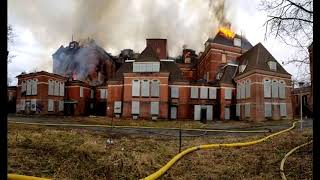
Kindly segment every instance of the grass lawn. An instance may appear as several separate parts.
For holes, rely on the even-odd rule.
[[[71,129],[10,124],[8,135],[8,165],[9,173],[13,173],[58,179],[138,179],[146,176],[154,172],[167,163],[178,151],[178,139],[165,137],[146,137],[120,134],[114,135],[98,133],[82,129]],[[242,148],[223,148],[198,151],[187,155],[173,166],[161,179],[280,179],[279,169],[281,160],[287,152],[296,146],[304,143],[312,138],[312,130],[306,128],[304,132],[294,130],[275,137],[264,143]],[[284,168],[286,174],[289,179],[312,179],[312,144],[298,151],[288,158]],[[201,144],[235,142],[252,140],[263,137],[263,135],[238,137],[225,136],[195,137],[183,139],[183,149]],[[113,144],[108,144],[107,140],[112,137]]]

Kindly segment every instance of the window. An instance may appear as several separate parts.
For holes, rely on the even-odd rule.
[[[199,97],[198,92],[198,87],[191,87],[191,98],[198,98]]]
[[[246,104],[245,105],[245,117],[250,117],[250,104],[248,103]]]
[[[65,101],[61,100],[59,102],[59,111],[64,111],[64,102]]]
[[[21,105],[20,110],[23,110],[24,112],[26,104],[24,99],[21,100]]]
[[[246,94],[246,98],[249,98],[251,95],[251,81],[250,80],[246,80],[245,88]]]
[[[31,111],[36,111],[36,99],[31,99]]]
[[[268,65],[270,69],[271,70],[276,71],[277,69],[277,63],[274,61],[270,61],[269,60]]]
[[[232,97],[232,89],[230,88],[226,88],[224,89],[225,91],[225,98],[226,100],[230,100]]]
[[[114,104],[114,113],[116,114],[120,114],[121,112],[121,108],[122,102],[120,101],[115,101]]]
[[[236,116],[239,117],[240,117],[240,104],[236,104]]]
[[[239,98],[244,99],[245,99],[245,94],[246,96],[245,91],[245,82],[242,82],[240,86],[240,93],[241,97]]]
[[[208,87],[201,87],[200,90],[200,98],[203,99],[208,99]]]
[[[54,103],[52,99],[49,99],[48,102],[48,112],[50,112],[54,111]]]
[[[152,66],[152,72],[159,72],[160,70],[160,63],[153,63]]]
[[[25,92],[27,88],[26,87],[26,82],[24,80],[21,84],[21,93]]]
[[[171,98],[179,98],[179,88],[176,86],[171,86]]]
[[[93,100],[94,96],[94,91],[92,89],[91,92],[90,96]]]
[[[48,83],[48,95],[53,95],[54,93],[54,82],[51,80],[49,80]]]
[[[80,97],[83,97],[83,88],[84,87],[80,86]]]
[[[266,103],[264,104],[265,108],[265,117],[272,117],[272,108],[271,103]]]
[[[241,39],[237,38],[234,38],[234,46],[241,47]]]
[[[271,96],[271,81],[267,79],[265,79],[264,82],[264,97],[266,98],[270,98]]]
[[[241,97],[241,84],[239,83],[237,83],[237,90],[236,88],[237,94],[237,99],[240,99]]]
[[[216,87],[210,87],[209,90],[209,99],[216,99],[216,93],[217,95]]]
[[[60,82],[60,96],[64,96],[64,82]]]
[[[280,103],[280,114],[282,117],[286,117],[287,116],[287,112],[286,103]]]
[[[277,80],[273,80],[272,83],[272,96],[273,98],[277,98],[279,96],[278,93],[279,88],[278,85],[278,81]]]
[[[159,97],[160,82],[160,81],[157,80],[153,80],[151,83],[151,96],[154,97]]]
[[[133,65],[133,72],[159,72],[160,70],[160,62],[145,63],[139,62],[134,62]]]
[[[141,96],[146,97],[150,96],[149,95],[149,80],[144,80],[142,81],[141,82]]]
[[[159,113],[159,102],[151,102],[151,115],[158,115]]]
[[[100,99],[106,99],[106,89],[100,89]]]
[[[219,72],[216,77],[217,80],[220,80],[223,75],[223,73],[221,72]]]
[[[286,91],[285,83],[282,79],[280,82],[279,80],[279,97],[283,99],[287,98],[286,97],[286,94],[285,96],[286,92],[285,89]]]
[[[133,80],[132,83],[132,96],[140,96],[140,81],[138,80]]]
[[[60,91],[59,83],[60,82],[56,81],[54,83],[54,94],[55,96],[59,96],[59,89]]]
[[[240,65],[239,68],[239,72],[241,73],[245,70],[246,66],[247,65]]]
[[[226,63],[226,54],[222,54],[222,63]]]
[[[32,92],[30,93],[33,95],[37,95],[37,84],[38,80],[36,79],[34,79],[30,82],[32,83],[31,88]]]
[[[137,115],[140,113],[140,108],[139,110],[140,106],[140,102],[138,101],[132,101],[132,114]]]
[[[31,95],[32,85],[32,81],[31,80],[27,80],[27,90],[26,95]]]

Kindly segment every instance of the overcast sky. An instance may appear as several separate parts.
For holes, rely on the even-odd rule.
[[[132,14],[136,14],[141,11],[136,10],[142,7],[146,8],[154,5],[152,4],[142,6],[144,0],[129,1],[134,2],[133,7],[127,10],[118,6],[122,5],[117,3],[115,8],[109,8],[110,14],[95,14],[94,17],[89,16],[87,20],[82,21],[83,17],[77,20],[73,14],[84,13],[83,8],[80,13],[78,9],[73,8],[77,5],[73,0],[58,1],[46,0],[27,0],[23,1],[11,0],[8,3],[8,21],[13,27],[16,35],[15,42],[10,48],[10,51],[15,57],[8,67],[9,76],[12,80],[11,85],[16,85],[17,81],[15,77],[23,71],[27,71],[42,70],[52,72],[52,54],[62,45],[67,45],[70,41],[73,33],[86,37],[90,36],[101,37],[106,36],[106,41],[101,43],[107,52],[117,55],[121,49],[130,48],[137,52],[141,52],[145,45],[145,37],[157,36],[157,33],[145,33],[145,36],[132,34],[132,31],[144,33],[144,28],[148,28],[154,25],[153,19],[140,18],[148,16],[148,12],[141,14],[135,18],[131,18]],[[157,13],[156,16],[160,23],[163,14],[165,26],[161,26],[160,37],[152,37],[155,38],[168,38],[169,44],[169,56],[175,56],[182,48],[181,44],[184,43],[190,48],[196,49],[197,53],[202,50],[205,40],[209,38],[209,33],[204,35],[200,33],[199,37],[189,40],[181,41],[177,38],[184,39],[190,39],[189,36],[194,32],[199,34],[203,27],[207,28],[211,25],[204,26],[206,14],[202,13],[207,9],[204,5],[197,3],[189,2],[184,4],[180,3],[175,7],[168,6],[164,1],[156,0],[160,9]],[[264,36],[265,28],[263,25],[266,20],[266,14],[258,9],[259,0],[231,0],[226,2],[228,9],[226,16],[232,23],[233,29],[238,33],[242,32],[253,46],[261,42],[279,62],[286,61],[295,53],[294,49],[286,45],[273,37],[269,37],[266,41]],[[300,73],[294,65],[287,65],[284,68],[295,77]],[[116,16],[110,9],[118,9],[123,10],[120,15]],[[181,32],[171,32],[174,31],[183,31],[177,27],[182,27],[189,30]],[[90,18],[96,18],[99,17],[99,22],[94,21],[91,23]],[[216,32],[216,25],[213,25],[211,35]],[[86,28],[86,31],[74,32],[78,29]],[[98,11],[102,11],[101,7],[92,7]],[[86,13],[91,13],[92,9],[88,8]],[[178,13],[177,17],[172,17],[176,11]],[[118,18],[123,22],[123,24],[118,23]],[[145,32],[153,31],[157,31],[157,29],[152,29]],[[135,36],[134,43],[132,43],[132,36]],[[129,4],[122,0],[123,5]],[[179,41],[179,43],[171,42],[169,41]],[[169,31],[163,34],[161,31]],[[172,18],[176,18],[179,20],[172,20]],[[173,21],[173,24],[166,21]],[[154,8],[150,13],[154,13]],[[128,15],[122,16],[122,15],[128,13]],[[107,17],[101,18],[102,15]],[[166,13],[167,8],[169,13]]]

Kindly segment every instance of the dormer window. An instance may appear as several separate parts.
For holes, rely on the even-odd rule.
[[[237,38],[234,38],[234,46],[241,47],[241,39]]]
[[[207,46],[211,43],[207,42],[205,43],[205,47],[209,47]]]
[[[220,80],[223,74],[222,72],[221,72],[217,74],[216,79],[219,80]]]
[[[239,67],[239,71],[240,73],[244,72],[244,71],[246,67],[246,65],[240,65]]]
[[[269,60],[268,65],[270,69],[271,70],[276,71],[277,70],[276,66],[277,68],[276,63],[275,61],[270,61]]]

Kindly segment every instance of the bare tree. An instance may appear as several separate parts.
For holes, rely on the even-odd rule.
[[[14,43],[14,39],[16,36],[14,33],[12,26],[13,25],[8,25],[7,30],[7,39],[8,45],[9,47],[13,45]],[[8,63],[10,63],[15,56],[11,54],[10,53],[9,51],[8,58]]]
[[[309,64],[309,59],[308,46],[312,43],[313,35],[313,0],[261,0],[260,6],[261,10],[267,11],[268,18],[264,25],[266,29],[265,32],[265,38],[272,36],[278,38],[288,45],[292,46],[293,48],[297,49],[296,55],[283,64],[286,64],[294,63],[301,71],[303,65]]]

